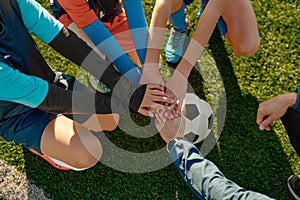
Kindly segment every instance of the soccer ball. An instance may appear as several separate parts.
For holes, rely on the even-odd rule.
[[[183,116],[185,119],[184,137],[189,140],[195,144],[196,144],[202,141],[212,132],[213,120],[214,117],[212,109],[209,103],[201,99],[196,95],[193,93],[187,93],[184,99],[183,104],[182,110]]]

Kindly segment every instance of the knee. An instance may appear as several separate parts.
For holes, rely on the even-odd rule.
[[[74,158],[71,165],[72,166],[75,168],[80,169],[85,169],[90,168],[96,165],[102,156],[103,151],[102,146],[99,140],[95,137],[95,139],[94,140],[84,141],[83,140],[82,145],[73,152]]]
[[[92,154],[88,152],[89,153],[84,152],[80,152],[75,155],[77,155],[77,159],[75,161],[72,165],[74,168],[81,169],[86,169],[91,168],[97,164],[100,159],[102,155],[102,150],[100,154],[100,152],[94,153]]]
[[[112,131],[116,129],[119,123],[120,118],[119,115],[115,114],[113,114],[112,116],[112,120],[111,118],[110,123],[108,123],[104,130],[108,131]]]
[[[252,40],[242,41],[236,44],[237,45],[232,45],[232,47],[233,51],[236,56],[250,56],[256,53],[260,45],[260,40],[258,39],[254,39]]]
[[[183,1],[181,0],[156,0],[155,6],[162,9],[167,10],[168,10],[169,7],[172,14],[173,13],[177,11],[182,7]]]

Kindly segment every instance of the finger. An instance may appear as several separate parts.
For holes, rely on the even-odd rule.
[[[166,119],[163,115],[163,111],[162,110],[158,110],[158,111],[154,113],[157,120],[161,123],[167,122],[166,121]]]
[[[176,106],[171,112],[173,116],[178,117],[179,115],[176,110]]]
[[[152,84],[148,84],[147,87],[148,88],[151,90],[156,90],[154,89],[159,90],[163,92],[164,92],[164,86],[163,86],[159,84],[151,83]]]
[[[153,102],[149,104],[149,108],[150,106],[154,113],[155,112],[159,110],[163,110],[164,111],[168,110],[168,107],[161,104],[161,103],[157,103]]]
[[[270,130],[270,124],[272,124],[274,120],[273,118],[269,116],[269,117],[263,120],[261,124],[260,122],[259,129],[262,130]]]
[[[157,96],[161,96],[169,98],[169,95],[165,93],[162,91],[155,89],[156,90],[151,90],[150,93],[150,95]]]
[[[165,112],[165,117],[169,118],[170,113],[171,115],[172,110],[176,108],[177,105],[178,107],[177,103],[173,103],[173,104],[170,105],[169,107],[170,107],[168,112]],[[179,100],[175,101],[177,102]]]
[[[149,100],[153,102],[160,102],[158,103],[164,104],[168,106],[171,106],[174,102],[174,100],[170,98],[158,96],[151,96],[153,97],[148,97],[150,98]]]
[[[149,108],[145,107],[141,107],[143,108],[140,108],[139,113],[145,116],[153,117],[154,115],[153,116],[153,112],[150,111]]]
[[[264,114],[259,110],[258,109],[256,120],[256,122],[258,125],[262,123],[263,119],[266,118],[266,115]]]

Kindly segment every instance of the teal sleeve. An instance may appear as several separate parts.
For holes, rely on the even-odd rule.
[[[61,23],[57,20],[44,8],[37,2],[34,0],[17,0],[17,1],[19,5],[23,21],[25,26],[27,27],[28,31],[34,34],[45,43],[47,43],[47,44],[53,40],[63,27],[63,24]]]
[[[88,26],[83,28],[83,29],[89,37],[97,48],[103,53],[108,56],[111,62],[115,65],[122,75],[134,83],[138,83],[140,78],[140,73],[138,69],[119,45],[115,39],[112,35],[100,21],[101,20],[97,20]]]
[[[40,78],[33,76],[29,76],[22,73],[17,70],[10,67],[4,63],[0,62],[0,100],[9,101],[25,105],[33,108],[38,107],[42,103],[46,96],[48,92],[48,83],[44,80]]]
[[[144,64],[146,53],[148,37],[148,28],[141,0],[125,0],[127,1],[123,1],[123,3],[128,23],[137,53],[142,64]]]
[[[298,89],[296,90],[297,94],[297,98],[296,102],[294,106],[294,109],[298,112],[300,112],[300,86],[296,88]]]

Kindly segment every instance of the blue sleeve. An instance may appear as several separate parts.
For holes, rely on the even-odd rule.
[[[111,62],[115,65],[122,75],[123,75],[129,80],[135,83],[138,83],[140,78],[140,73],[138,69],[119,45],[113,36],[101,22],[101,21],[97,19],[97,20],[88,26],[83,28],[85,32],[101,52],[108,56]]]
[[[174,144],[170,151],[170,156],[174,164],[179,171],[181,176],[186,183],[192,190],[199,199],[233,199],[254,200],[252,199],[261,200],[270,200],[271,198],[256,192],[246,190],[235,183],[227,179],[217,167],[210,161],[204,158],[198,149],[190,142],[184,139],[181,139]]]
[[[48,92],[48,83],[44,80],[40,78],[33,76],[29,76],[22,73],[17,70],[10,67],[2,62],[0,62],[0,100],[9,101],[25,105],[33,108],[37,107],[42,103],[46,96]]]
[[[125,0],[127,1],[123,1],[123,3],[128,23],[133,40],[140,60],[143,66],[145,60],[146,54],[148,35],[148,28],[146,20],[144,13],[142,2],[141,0]]]
[[[294,106],[294,109],[298,112],[300,112],[300,86],[296,88],[298,89],[296,90],[297,94],[297,98],[296,102]]]
[[[57,20],[45,9],[37,2],[34,0],[17,0],[18,3],[20,8],[23,21],[29,32],[30,32],[34,34],[43,41],[43,42],[48,44],[50,42],[54,39],[63,27],[63,24],[62,24]]]

